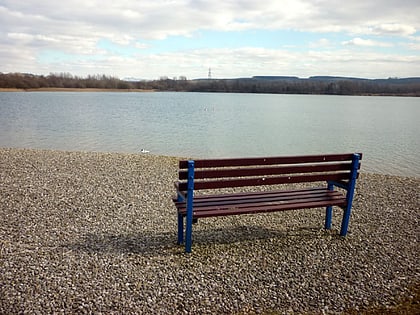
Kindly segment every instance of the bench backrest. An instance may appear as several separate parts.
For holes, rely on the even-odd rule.
[[[186,160],[179,161],[179,178],[178,189],[185,192],[192,184],[194,190],[227,188],[232,187],[257,186],[320,181],[335,181],[345,183],[353,178],[357,178],[360,167],[361,153],[350,153],[346,154],[311,155],[301,156],[267,157],[228,159]],[[187,181],[190,176],[190,182]]]

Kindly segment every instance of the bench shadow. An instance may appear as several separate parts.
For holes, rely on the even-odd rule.
[[[176,244],[177,238],[176,231],[171,232],[167,232],[143,234],[101,234],[89,233],[84,235],[79,241],[63,246],[75,251],[94,253],[133,254],[151,256],[171,256],[175,254],[180,254],[184,252],[184,246]],[[193,243],[203,246],[207,244],[230,244],[275,238],[298,238],[301,240],[312,237],[319,230],[318,228],[304,227],[293,230],[277,230],[270,228],[266,228],[259,226],[236,226],[234,227],[225,227],[213,229],[197,230],[193,232]]]
[[[281,240],[282,239],[291,239],[303,241],[313,238],[315,234],[319,232],[319,227],[303,227],[291,229],[282,229],[268,228],[260,226],[237,226],[232,228],[226,227],[214,229],[202,230],[193,232],[193,243],[202,245],[209,244],[229,244],[246,242],[250,242],[258,240],[275,239]]]
[[[76,251],[81,251],[91,253],[97,253],[104,254],[108,253],[115,254],[135,254],[153,256],[158,256],[173,255],[178,247],[176,243],[176,235],[172,232],[164,232],[162,233],[136,234],[111,234],[107,233],[101,234],[89,233],[84,235],[79,241],[66,245],[66,247]]]

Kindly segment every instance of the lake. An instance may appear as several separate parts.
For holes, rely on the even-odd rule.
[[[145,93],[91,92],[1,92],[0,97],[0,147],[37,148],[45,149],[140,153],[141,149],[149,150],[151,154],[191,157],[230,157],[273,156],[325,153],[364,152],[362,170],[371,172],[420,177],[420,98],[403,97],[296,95],[159,92]]]

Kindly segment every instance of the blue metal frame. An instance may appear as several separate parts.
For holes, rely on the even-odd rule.
[[[326,209],[325,227],[325,229],[331,229],[332,221],[332,206],[327,206]],[[334,189],[334,185],[332,182],[328,182],[328,190],[333,191]]]
[[[183,236],[184,230],[184,218],[182,214],[178,213],[178,239],[177,244],[179,245],[183,244],[184,240],[184,234]],[[180,202],[184,201],[184,198],[179,194],[178,193],[177,201]]]
[[[334,186],[336,186],[347,190],[346,197],[346,206],[344,209],[343,216],[340,233],[341,236],[346,236],[348,229],[351,214],[351,210],[354,194],[356,182],[360,161],[360,154],[353,154],[351,167],[350,178],[347,184],[341,183],[343,182],[328,181],[328,190],[334,190]],[[332,206],[326,207],[325,229],[331,229],[332,215]]]
[[[352,160],[352,164],[350,178],[348,185],[348,188],[346,197],[347,205],[344,211],[343,216],[341,227],[340,235],[344,237],[347,233],[349,222],[350,220],[351,210],[354,194],[356,182],[356,180],[358,172],[360,160],[360,154],[354,154]]]
[[[187,191],[187,201],[186,208],[187,212],[186,219],[186,223],[185,250],[188,254],[189,253],[191,252],[192,242],[192,234],[193,212],[193,208],[194,186],[194,161],[189,159],[188,164],[188,168]]]
[[[177,244],[179,245],[183,244],[184,240],[184,217],[182,214],[178,213],[178,239]],[[179,191],[178,186],[177,188],[177,202],[184,202],[185,200],[185,196],[183,192]]]

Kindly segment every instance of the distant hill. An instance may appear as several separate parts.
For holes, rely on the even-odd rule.
[[[304,80],[313,81],[333,82],[338,81],[353,81],[368,82],[380,83],[403,84],[416,84],[420,83],[420,77],[397,78],[379,79],[372,79],[352,77],[332,76],[312,76],[308,78],[300,78],[296,76],[253,76],[252,79],[259,80],[270,80],[274,81],[279,80],[277,81],[286,80],[288,81],[293,80],[297,80],[306,81]]]
[[[312,76],[307,80],[325,81],[343,81],[347,80],[354,81],[368,81],[369,79],[362,78],[348,77],[330,76]]]
[[[252,79],[261,80],[300,80],[300,78],[295,76],[253,76]]]
[[[412,96],[420,96],[420,77],[404,78],[374,79],[334,76],[312,76],[308,78],[300,78],[296,76],[254,76],[250,78],[198,80],[191,88],[194,91],[221,92],[269,93],[294,94],[324,94],[347,95],[389,95]]]
[[[420,82],[420,77],[410,77],[408,78],[397,78],[379,79],[374,79],[373,81],[380,83],[384,83],[401,84],[419,84]]]

